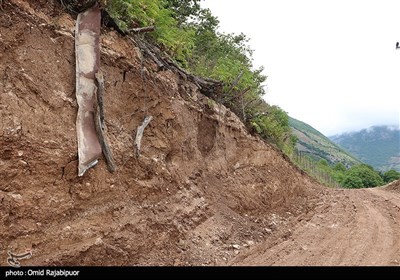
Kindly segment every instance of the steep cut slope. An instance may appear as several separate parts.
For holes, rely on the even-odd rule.
[[[77,177],[77,145],[75,124],[77,109],[75,97],[74,20],[56,4],[51,8],[45,0],[10,0],[3,3],[4,12],[0,13],[0,118],[0,241],[0,265],[6,265],[7,251],[19,253],[32,249],[32,258],[20,261],[22,265],[177,265],[225,264],[240,252],[245,252],[258,243],[285,233],[299,214],[311,211],[322,193],[328,192],[295,167],[278,151],[248,133],[235,115],[222,106],[211,106],[206,97],[200,94],[196,86],[180,79],[170,71],[157,72],[154,64],[148,58],[144,62],[144,80],[142,80],[140,50],[114,32],[102,30],[101,67],[105,74],[105,107],[107,134],[118,170],[113,174],[108,173],[104,160],[81,177]],[[136,159],[133,143],[135,131],[147,113],[155,117],[145,131],[142,142],[141,156]]]
[[[355,155],[366,163],[379,170],[386,171],[392,169],[400,171],[400,130],[398,126],[374,126],[369,128],[354,132],[344,133],[339,135],[331,136],[330,139],[334,142]]]
[[[316,160],[324,159],[333,164],[341,162],[346,166],[350,166],[362,163],[357,158],[345,151],[334,143],[328,138],[318,131],[309,125],[301,121],[297,120],[293,118],[289,118],[289,123],[292,129],[292,133],[297,136],[298,140],[296,147],[298,150]]]

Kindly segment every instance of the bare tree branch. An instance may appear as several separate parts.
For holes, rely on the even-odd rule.
[[[150,26],[146,27],[134,28],[128,30],[127,32],[129,33],[133,33],[137,34],[141,33],[152,32],[156,29],[155,28],[154,26]]]
[[[232,91],[233,89],[238,83],[242,77],[244,73],[244,72],[242,69],[239,74],[236,78],[232,83],[230,87],[227,91],[228,93]]]
[[[146,116],[142,124],[138,127],[135,140],[135,150],[136,156],[138,159],[140,155],[141,141],[143,136],[144,130],[153,118],[152,116]]]

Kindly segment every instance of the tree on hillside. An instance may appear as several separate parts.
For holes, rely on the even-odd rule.
[[[361,178],[356,175],[357,174],[352,173],[345,176],[342,185],[346,188],[363,188],[364,186],[362,181]]]
[[[400,173],[394,170],[390,170],[386,172],[382,175],[382,177],[385,183],[389,183],[394,181],[400,179]]]
[[[344,185],[345,175],[345,174],[347,170],[343,163],[339,162],[332,168],[332,176],[336,182],[343,186]]]
[[[342,173],[346,172],[347,169],[346,168],[343,163],[340,162],[336,164],[333,169],[336,171],[340,172],[344,172]]]
[[[186,23],[190,20],[194,20],[195,18],[199,16],[203,9],[200,6],[200,1],[202,0],[188,0],[184,1],[180,0],[166,0],[165,3],[165,7],[170,10],[173,11],[173,17],[178,21],[178,25],[181,26],[185,23]]]
[[[323,159],[319,160],[318,164],[319,166],[328,167],[329,165],[327,160],[326,159]]]
[[[357,165],[352,167],[346,172],[343,184],[344,187],[351,188],[360,188],[362,187],[367,188],[379,186],[384,184],[384,182],[377,172],[370,166],[365,164],[360,164],[362,165]],[[360,183],[361,180],[361,185]]]

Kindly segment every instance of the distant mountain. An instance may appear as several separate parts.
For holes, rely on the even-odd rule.
[[[357,156],[361,160],[379,170],[384,171],[391,169],[394,169],[400,172],[400,130],[398,126],[375,126],[355,132],[345,133],[329,137],[331,140],[349,152]]]
[[[329,163],[334,164],[341,162],[346,166],[349,167],[355,164],[359,164],[362,162],[354,156],[344,150],[334,143],[327,137],[309,125],[301,121],[289,117],[289,123],[292,129],[292,134],[294,134],[298,139],[296,146],[297,149],[305,154],[318,161],[321,159],[326,159]]]

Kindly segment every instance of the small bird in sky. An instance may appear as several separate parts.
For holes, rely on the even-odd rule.
[[[398,41],[396,44],[396,49],[399,49],[400,47],[400,45]]]

